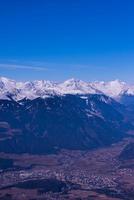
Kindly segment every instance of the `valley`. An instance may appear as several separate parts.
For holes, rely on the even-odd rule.
[[[122,161],[120,161],[119,157],[121,153],[125,146],[134,140],[133,138],[129,137],[118,143],[112,145],[111,147],[98,149],[99,150],[85,151],[77,151],[63,150],[58,153],[59,154],[45,155],[40,156],[36,155],[22,154],[21,156],[14,154],[9,154],[1,153],[0,158],[9,159],[13,159],[13,166],[5,167],[5,169],[1,169],[0,176],[0,198],[11,199],[15,200],[46,199],[80,199],[111,200],[133,200],[134,194],[134,158]],[[44,182],[47,182],[47,187],[50,181],[51,186],[48,191],[44,191],[46,188]],[[60,181],[55,184],[55,188],[57,184],[58,190],[53,191],[54,187],[53,185],[53,181]],[[63,188],[60,190],[62,184]],[[44,181],[42,185],[41,184],[42,181]],[[38,184],[36,186],[34,182]]]

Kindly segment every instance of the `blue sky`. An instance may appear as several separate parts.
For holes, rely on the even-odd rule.
[[[134,82],[134,15],[134,4],[133,0],[82,0],[34,0],[30,1],[26,0],[5,0],[0,2],[0,76],[5,76],[19,80],[38,79],[47,79],[59,81],[74,77],[80,79],[93,81],[94,80],[105,80],[120,79],[129,82]]]

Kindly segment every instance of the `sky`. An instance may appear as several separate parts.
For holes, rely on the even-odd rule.
[[[134,83],[134,0],[74,0],[11,0],[5,0],[0,2],[0,76],[5,76],[13,79],[20,80],[46,79],[48,80],[61,81],[70,78],[82,79],[86,81],[119,79],[125,81]]]

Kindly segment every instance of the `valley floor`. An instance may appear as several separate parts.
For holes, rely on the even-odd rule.
[[[110,147],[91,151],[73,151],[63,150],[57,154],[40,156],[36,155],[31,155],[25,154],[21,155],[0,153],[0,159],[7,159],[4,161],[13,160],[13,166],[6,166],[1,169],[0,174],[0,200],[52,200],[56,199],[61,200],[67,199],[74,200],[122,200],[134,200],[134,160],[119,161],[119,156],[122,150],[130,141],[134,141],[134,139],[130,138],[126,138],[118,144],[114,144]]]

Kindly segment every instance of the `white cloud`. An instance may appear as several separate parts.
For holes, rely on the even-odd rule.
[[[19,70],[17,69],[22,70],[30,70],[41,71],[45,71],[48,69],[44,67],[40,67],[27,65],[12,64],[0,64],[0,68],[2,68],[12,70]]]

